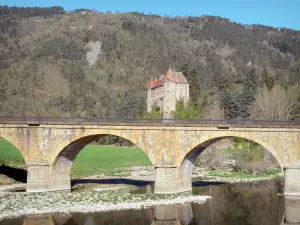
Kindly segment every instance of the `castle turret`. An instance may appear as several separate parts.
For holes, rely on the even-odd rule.
[[[154,84],[154,80],[152,76],[149,83],[150,90],[152,87],[153,89]]]
[[[165,79],[171,79],[172,77],[172,72],[173,72],[170,66],[165,77]]]

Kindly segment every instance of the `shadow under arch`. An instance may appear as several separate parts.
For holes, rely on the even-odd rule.
[[[1,154],[0,163],[0,174],[6,175],[8,177],[20,182],[25,183],[27,182],[27,170],[25,169],[26,165],[26,161],[24,155],[21,150],[20,150],[10,141],[6,138],[0,137],[0,156]],[[9,155],[5,155],[9,152],[13,153]],[[9,159],[5,159],[7,156],[11,158]],[[1,184],[4,181],[0,181]],[[5,154],[3,153],[6,152]]]
[[[218,141],[228,138],[239,138],[247,140],[255,143],[262,146],[264,148],[270,152],[274,157],[280,166],[282,171],[283,171],[283,166],[278,158],[278,157],[275,150],[268,145],[264,143],[261,143],[255,140],[252,140],[246,137],[234,135],[234,136],[228,135],[230,136],[224,136],[214,137],[204,141],[193,148],[186,154],[180,165],[180,172],[183,179],[183,181],[184,185],[189,187],[191,190],[192,180],[192,173],[195,163],[197,156],[201,154],[206,148],[215,143]]]
[[[76,157],[86,146],[92,142],[104,137],[109,136],[113,136],[118,137],[130,142],[138,148],[145,153],[152,165],[153,164],[150,157],[146,152],[130,139],[118,135],[108,134],[97,134],[93,135],[90,135],[79,138],[69,144],[62,149],[56,157],[51,166],[51,177],[50,188],[52,191],[67,190],[67,191],[71,190],[71,171],[73,163]],[[123,150],[126,151],[126,149]]]

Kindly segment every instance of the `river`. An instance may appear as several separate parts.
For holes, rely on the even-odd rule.
[[[0,225],[15,225],[19,224],[28,225],[101,225],[107,224],[114,225],[124,224],[133,225],[151,225],[159,225],[190,225],[194,224],[217,225],[241,224],[250,225],[278,225],[283,224],[284,215],[289,217],[294,223],[300,213],[300,205],[299,200],[285,198],[277,193],[282,193],[281,183],[274,180],[259,183],[243,184],[207,183],[195,183],[193,190],[193,195],[209,195],[213,197],[202,204],[189,203],[165,206],[160,206],[138,210],[125,210],[85,214],[83,213],[62,213],[47,215],[33,215],[0,221]],[[148,191],[152,188],[140,188],[138,192]],[[286,205],[286,212],[284,211]]]

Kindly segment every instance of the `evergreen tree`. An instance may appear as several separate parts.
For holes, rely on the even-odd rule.
[[[262,72],[261,75],[263,84],[267,86],[265,87],[267,87],[269,91],[273,88],[274,84],[274,80],[273,79],[270,75],[266,67],[265,67]]]
[[[192,69],[190,72],[188,69],[188,64],[184,64],[184,65],[182,68],[183,75],[185,76],[189,84],[189,88],[190,98],[196,105],[197,103],[197,101],[200,97],[201,90],[200,87],[200,81],[199,76],[197,73],[196,69]]]
[[[244,89],[241,97],[240,106],[240,112],[239,117],[243,118],[247,118],[250,116],[249,109],[248,109],[251,103],[255,100],[255,96],[257,91],[258,81],[258,75],[253,67],[248,73],[244,81]]]

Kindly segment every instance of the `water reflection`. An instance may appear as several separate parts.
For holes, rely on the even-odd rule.
[[[277,195],[278,189],[276,182],[272,183],[264,183],[247,185],[249,184],[240,184],[232,185],[228,184],[212,186],[199,187],[194,189],[194,193],[199,193],[212,196],[205,204],[194,204],[192,205],[194,217],[192,224],[204,225],[211,224],[217,225],[242,224],[270,225],[281,224],[284,208],[283,198]]]
[[[193,218],[193,213],[192,208],[190,203],[186,203],[188,204],[178,205],[172,205],[155,207],[154,212],[154,217],[152,221],[151,225],[187,225],[190,223]]]
[[[280,191],[276,182],[266,182],[266,183],[246,185],[248,184],[238,184],[200,185],[192,190],[194,194],[211,195],[212,199],[203,204],[191,204],[191,203],[179,205],[163,206],[138,210],[128,210],[85,214],[81,213],[29,216],[12,220],[0,221],[1,225],[23,224],[24,225],[105,225],[103,224],[118,225],[124,224],[133,225],[208,225],[227,225],[231,224],[264,225],[280,225],[294,223],[300,223],[300,197],[283,197],[276,194]],[[151,191],[150,186],[143,191]]]
[[[294,223],[300,224],[300,197],[298,196],[286,196],[284,199],[285,210],[283,224],[287,224],[291,223],[296,224]]]

